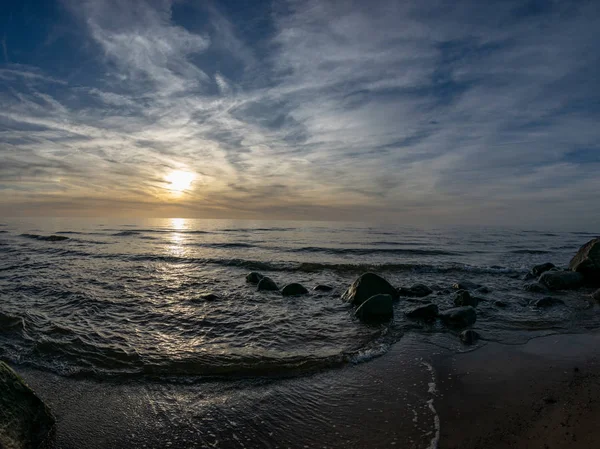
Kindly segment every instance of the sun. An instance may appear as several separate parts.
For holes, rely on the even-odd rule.
[[[172,172],[164,178],[170,183],[168,187],[171,191],[178,192],[182,192],[190,188],[192,183],[196,176],[194,173],[177,170]]]

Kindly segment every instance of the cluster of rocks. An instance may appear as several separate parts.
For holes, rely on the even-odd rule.
[[[257,272],[251,272],[246,277],[246,283],[257,285],[257,291],[280,291],[283,296],[296,296],[305,295],[309,293],[308,289],[299,283],[289,283],[280,290],[277,284],[272,279]],[[326,285],[316,285],[313,290],[319,292],[329,292],[333,290],[333,287]]]
[[[529,292],[538,293],[547,293],[553,291],[577,289],[581,287],[600,287],[600,238],[595,238],[583,245],[569,263],[568,269],[560,269],[550,262],[534,266],[525,276],[524,280],[535,280],[524,285],[524,289]],[[558,303],[562,301],[548,297],[543,299],[541,306]],[[600,300],[600,289],[591,294],[593,299]]]

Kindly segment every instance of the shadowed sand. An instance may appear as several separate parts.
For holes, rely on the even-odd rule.
[[[147,447],[290,448],[462,448],[547,448],[600,447],[600,432],[595,431],[600,413],[599,335],[567,335],[539,338],[521,346],[509,346],[491,343],[472,352],[455,354],[422,340],[423,336],[407,335],[385,355],[369,362],[302,378],[267,381],[204,382],[193,384],[166,384],[146,382],[115,383],[69,379],[30,369],[19,369],[22,375],[54,411],[58,421],[56,447],[62,449]]]

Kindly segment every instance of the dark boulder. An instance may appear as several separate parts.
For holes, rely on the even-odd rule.
[[[258,284],[257,289],[259,291],[278,291],[279,289],[277,285],[271,278],[267,277],[263,277]]]
[[[439,310],[437,305],[431,303],[419,306],[418,306],[405,310],[404,313],[408,318],[417,319],[434,319],[438,314]]]
[[[398,289],[398,295],[402,297],[424,297],[430,295],[434,291],[425,284],[416,284],[407,289],[402,287]]]
[[[213,293],[207,293],[203,294],[198,297],[198,301],[204,301],[209,302],[219,300],[220,298],[219,296]]]
[[[355,316],[366,322],[385,322],[391,320],[393,317],[393,304],[392,296],[388,294],[378,294],[369,298],[358,307],[355,312]]]
[[[460,290],[455,293],[454,302],[455,306],[470,306],[475,307],[478,305],[479,299],[473,296],[466,290]]]
[[[398,298],[398,294],[396,290],[388,281],[374,273],[364,273],[350,286],[342,296],[342,300],[358,307],[368,299],[376,295],[390,295],[393,300]]]
[[[542,308],[551,307],[557,305],[563,305],[564,303],[561,299],[555,298],[548,296],[547,296],[540,299],[532,301],[530,304],[535,307]]]
[[[524,285],[523,288],[525,291],[535,293],[546,293],[548,292],[548,288],[541,284],[537,282],[532,282],[534,283],[529,283]]]
[[[509,305],[506,302],[498,300],[494,301],[494,303],[495,307],[505,308]]]
[[[47,443],[53,430],[55,421],[49,409],[42,401],[9,366],[0,361],[0,448],[15,449],[26,449],[42,447]]]
[[[462,281],[460,282],[454,283],[452,287],[456,290],[474,290],[481,287],[481,285],[468,281]]]
[[[467,327],[475,323],[476,319],[476,312],[474,308],[470,306],[463,306],[449,309],[439,312],[439,316],[442,321],[446,324],[453,327]]]
[[[541,275],[538,281],[541,284],[551,290],[555,290],[574,289],[580,287],[583,283],[584,278],[581,273],[570,271],[547,271]]]
[[[487,294],[491,292],[491,288],[490,290],[488,287],[483,286],[478,288],[475,291],[478,293],[483,294]]]
[[[293,283],[286,285],[282,290],[282,295],[285,296],[294,296],[308,294],[308,290],[305,287],[298,283]]]
[[[329,292],[333,290],[333,287],[332,287],[328,285],[318,285],[312,290],[320,292]]]
[[[540,264],[535,266],[531,269],[531,273],[534,277],[538,277],[545,272],[546,272],[556,267],[555,266],[554,264],[547,262],[549,263]]]
[[[479,333],[473,330],[469,329],[464,331],[460,333],[460,338],[463,343],[467,345],[471,345],[475,343],[480,337]]]
[[[592,285],[600,285],[600,238],[595,238],[590,241],[581,247],[577,253],[570,262],[569,267],[570,270],[580,273],[584,276],[585,282]]]
[[[596,300],[599,301],[600,301],[600,289],[599,289],[592,293],[591,297]]]
[[[255,285],[259,283],[261,279],[263,279],[265,276],[257,272],[250,272],[246,277],[246,282],[251,284],[255,284]]]

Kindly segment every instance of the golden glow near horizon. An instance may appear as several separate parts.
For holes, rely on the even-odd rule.
[[[172,192],[180,193],[190,188],[196,176],[194,173],[177,170],[172,172],[165,177],[165,180],[170,183],[168,187]]]

